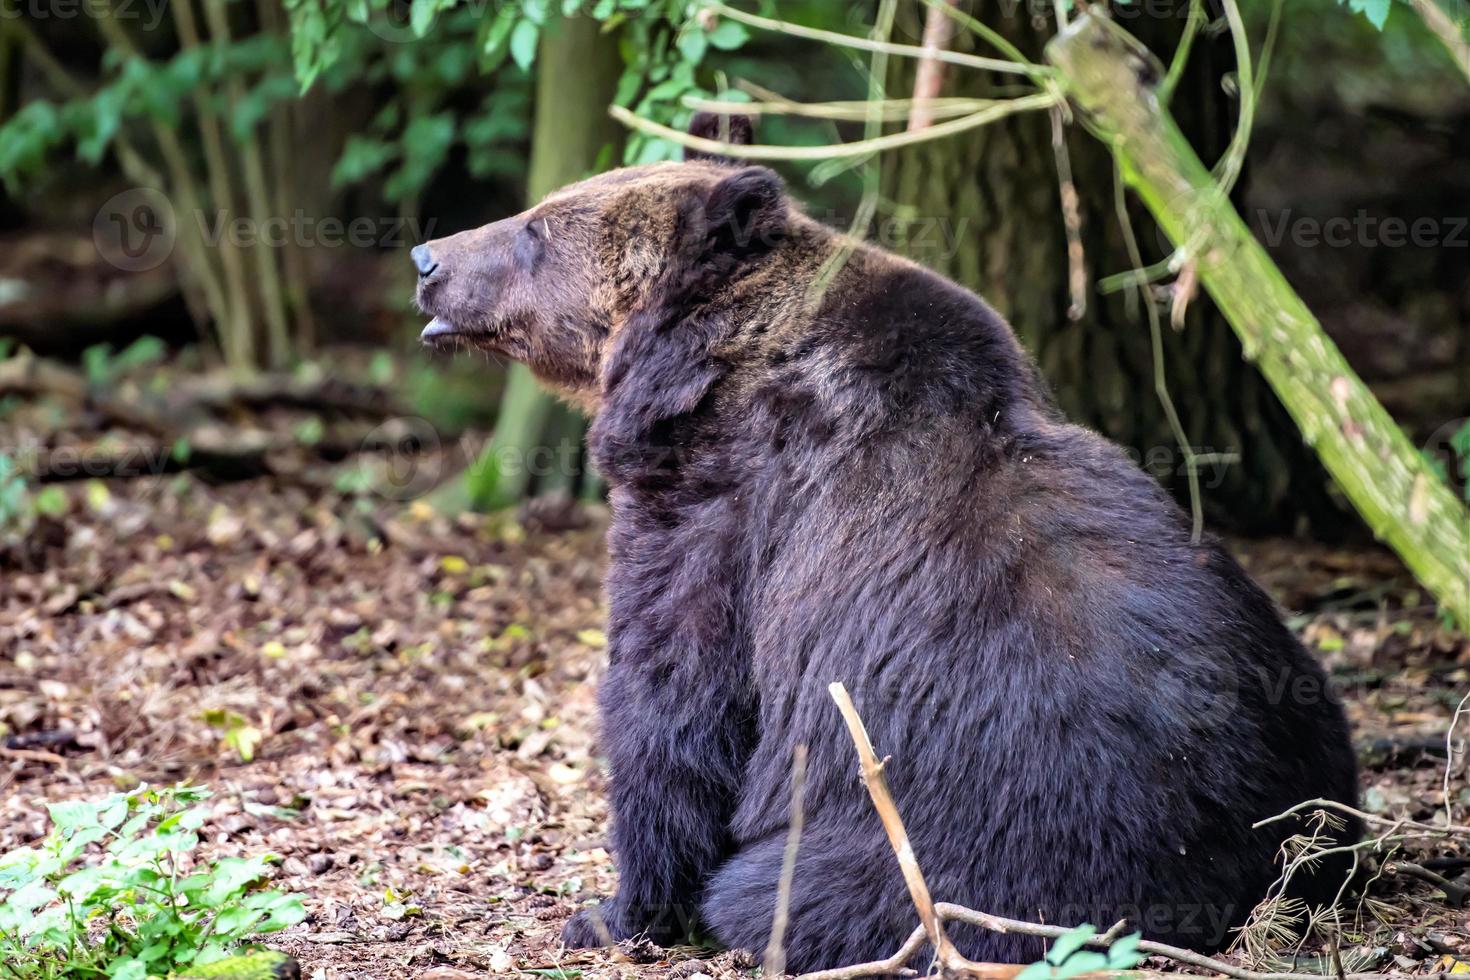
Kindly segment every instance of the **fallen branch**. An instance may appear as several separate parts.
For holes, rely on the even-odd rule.
[[[1295,816],[1308,809],[1332,810],[1354,816],[1371,825],[1389,827],[1397,830],[1406,828],[1428,834],[1455,835],[1470,835],[1470,827],[1452,824],[1436,825],[1416,821],[1391,819],[1366,812],[1340,802],[1320,798],[1301,802],[1277,815],[1255,822],[1251,829],[1255,829]]]
[[[856,980],[867,977],[915,974],[905,965],[927,943],[936,949],[936,964],[944,976],[981,978],[985,980],[1011,980],[1027,967],[1015,964],[978,963],[965,958],[945,935],[945,922],[959,922],[993,932],[1055,939],[1072,932],[1074,927],[1036,923],[992,915],[950,903],[934,903],[883,774],[886,759],[878,758],[863,723],[843,683],[831,683],[828,691],[842,714],[861,761],[862,777],[891,842],[922,923],[888,959],[805,974],[797,980]],[[1135,945],[1138,952],[1152,956],[1159,956],[1236,980],[1322,980],[1322,974],[1254,971],[1184,948],[1142,939]],[[1102,934],[1089,937],[1084,945],[1108,949],[1121,939],[1126,925],[1120,921]],[[1136,978],[1165,978],[1179,975],[1130,969],[1125,975]],[[1384,980],[1384,974],[1341,974],[1338,980]],[[1257,825],[1283,818],[1305,806],[1327,802],[1314,799]],[[1081,975],[1085,977],[1116,977],[1124,975],[1115,970]]]
[[[1408,862],[1392,861],[1384,863],[1385,874],[1411,877],[1434,886],[1443,892],[1449,905],[1455,908],[1463,908],[1470,897],[1470,886],[1453,881],[1420,865]]]

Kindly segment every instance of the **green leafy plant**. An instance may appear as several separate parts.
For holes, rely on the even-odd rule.
[[[1094,926],[1082,924],[1056,939],[1043,960],[1030,965],[1017,976],[1016,980],[1068,980],[1086,973],[1108,971],[1123,971],[1135,968],[1143,959],[1137,948],[1142,935],[1137,933],[1122,937],[1103,950],[1089,950],[1082,948],[1098,934]]]
[[[1385,25],[1394,0],[1338,0],[1339,5],[1345,5],[1354,13],[1362,15],[1379,30],[1383,29]]]
[[[206,861],[195,854],[209,794],[205,788],[182,785],[163,789],[142,788],[96,801],[71,801],[49,805],[52,831],[41,843],[0,855],[0,959],[10,977],[45,980],[106,976],[110,980],[143,980],[221,961],[249,936],[277,931],[304,919],[300,898],[259,887],[269,877],[272,855]]]
[[[124,376],[162,361],[168,352],[164,343],[156,337],[146,336],[139,339],[121,351],[116,351],[111,344],[103,343],[86,348],[82,355],[83,368],[89,383],[95,386],[109,385]]]

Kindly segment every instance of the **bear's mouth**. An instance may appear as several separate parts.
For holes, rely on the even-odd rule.
[[[435,315],[422,331],[420,337],[423,344],[445,352],[453,352],[469,348],[482,349],[490,347],[495,335],[495,331],[481,327],[465,327],[441,315]]]

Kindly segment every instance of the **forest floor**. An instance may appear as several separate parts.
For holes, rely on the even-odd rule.
[[[327,980],[483,976],[718,978],[755,976],[749,957],[703,950],[564,951],[557,940],[561,924],[580,904],[615,887],[595,738],[594,691],[604,660],[601,511],[560,512],[555,529],[509,517],[444,519],[422,505],[260,480],[217,485],[182,476],[65,484],[65,514],[44,518],[0,577],[0,853],[44,834],[47,802],[187,779],[214,789],[204,848],[211,855],[272,852],[281,856],[276,886],[303,895],[309,918],[269,942],[299,958],[305,976]],[[1470,642],[1445,630],[1390,556],[1282,541],[1239,544],[1236,550],[1289,611],[1292,625],[1340,682],[1361,753],[1364,808],[1393,818],[1444,819],[1447,730],[1470,681]],[[1396,878],[1379,882],[1380,922],[1344,951],[1349,967],[1423,975],[1470,967],[1470,910],[1451,908],[1436,887]],[[1461,760],[1450,790],[1456,823],[1470,823],[1470,794]],[[1411,852],[1421,860],[1455,854],[1442,847]]]

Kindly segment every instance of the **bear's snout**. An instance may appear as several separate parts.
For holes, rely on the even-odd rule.
[[[430,276],[439,268],[439,262],[434,256],[430,246],[426,244],[421,244],[411,249],[410,256],[421,280]]]

